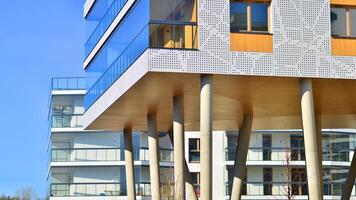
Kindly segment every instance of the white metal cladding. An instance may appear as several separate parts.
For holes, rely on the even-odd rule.
[[[329,0],[273,0],[271,5],[272,13],[273,47],[273,53],[235,52],[230,52],[230,31],[229,8],[230,0],[198,0],[199,49],[199,51],[149,49],[149,71],[208,73],[273,76],[337,78],[349,78],[356,79],[356,57],[332,57],[331,52],[330,4]]]
[[[203,51],[205,50],[214,51],[230,51],[230,7],[229,0],[198,0],[198,19],[199,41],[199,49]]]

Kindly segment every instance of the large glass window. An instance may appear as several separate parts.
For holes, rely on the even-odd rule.
[[[291,147],[291,160],[305,160],[304,140],[302,135],[291,135],[290,139]]]
[[[272,136],[270,135],[263,135],[263,139],[262,143],[263,147],[263,160],[271,160],[272,146]]]
[[[266,3],[252,3],[251,6],[251,30],[254,31],[268,31],[268,4]]]
[[[192,22],[196,22],[196,0],[151,0],[151,4],[150,8],[151,12],[151,20],[168,21]]]
[[[243,31],[247,31],[247,3],[241,2],[236,2],[232,1],[230,4],[230,31],[233,32]]]
[[[197,47],[197,25],[183,25],[161,24],[156,24],[150,23],[150,47],[157,48],[175,48],[196,49]]]
[[[268,32],[268,27],[269,15],[268,17],[269,2],[248,1],[238,0],[230,0],[230,32],[249,31],[261,31]]]
[[[196,138],[191,138],[193,139],[189,139],[189,162],[200,162],[200,139]]]
[[[349,10],[350,14],[350,22],[351,30],[350,29],[351,33],[349,34],[356,37],[356,9],[351,9]]]
[[[332,35],[347,35],[346,28],[347,30],[346,21],[346,9],[344,8],[331,8],[331,31]]]
[[[264,195],[272,195],[272,187],[273,169],[271,168],[263,168],[263,174],[264,188],[263,186]]]
[[[322,144],[322,150],[323,160],[328,161],[349,161],[350,142],[350,138],[348,134],[336,133],[329,133],[323,135]]]
[[[305,168],[295,168],[291,169],[292,176],[291,178],[292,184],[291,182],[292,190],[292,194],[295,195],[307,195],[308,193],[307,178],[307,174]]]

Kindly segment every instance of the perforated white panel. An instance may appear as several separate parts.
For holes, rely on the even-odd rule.
[[[199,50],[197,51],[153,49],[149,49],[149,71],[203,73],[233,74],[238,75],[282,76],[291,77],[311,77],[334,78],[356,78],[355,70],[356,66],[356,58],[350,57],[331,57],[330,10],[330,4],[329,0],[272,0],[272,6],[273,53],[235,52],[230,52],[230,39],[229,0],[198,0]]]
[[[344,56],[346,57],[333,57],[333,77],[338,78],[344,78],[355,79],[356,77],[356,57],[348,57]]]
[[[230,27],[229,0],[198,0],[198,23],[199,29],[198,27],[199,33],[199,50],[220,51],[229,51],[230,47]]]

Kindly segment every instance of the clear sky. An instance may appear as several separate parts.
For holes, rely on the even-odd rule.
[[[85,28],[83,17],[83,8],[84,0],[0,0],[0,102],[1,108],[0,125],[0,194],[13,194],[18,188],[32,186],[42,197],[46,195],[47,187],[46,177],[48,168],[47,163],[48,156],[46,151],[48,134],[47,124],[48,100],[51,76],[83,76],[82,64],[84,52]]]

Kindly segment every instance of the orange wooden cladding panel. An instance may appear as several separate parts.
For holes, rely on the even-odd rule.
[[[341,5],[352,6],[356,6],[356,0],[331,0],[331,4],[334,5]]]
[[[356,38],[332,38],[332,55],[337,56],[356,56]]]
[[[232,51],[253,52],[272,52],[273,50],[273,36],[268,34],[242,33],[231,33],[230,35],[230,39],[231,45],[230,43],[231,49]]]

